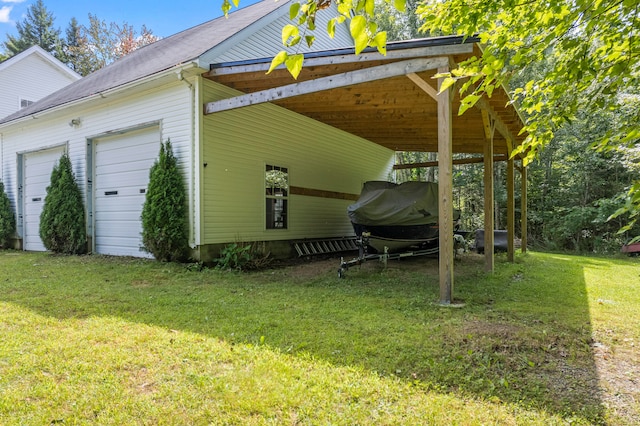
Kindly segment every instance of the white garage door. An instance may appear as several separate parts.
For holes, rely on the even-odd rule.
[[[94,141],[94,182],[95,252],[101,254],[151,257],[148,253],[142,251],[141,224],[141,213],[149,178],[149,172],[159,151],[160,137],[158,128],[153,128],[100,139]]]
[[[24,154],[23,170],[24,182],[23,181],[24,197],[24,227],[23,246],[25,250],[34,251],[44,251],[46,250],[39,235],[39,230],[40,216],[43,208],[46,195],[46,189],[50,184],[51,172],[64,152],[64,146],[51,149]]]

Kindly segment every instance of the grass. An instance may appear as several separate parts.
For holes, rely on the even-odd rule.
[[[338,262],[321,262],[248,274],[236,274],[210,270],[195,272],[184,266],[141,260],[92,256],[72,257],[5,251],[0,256],[0,424],[377,424],[635,424],[640,421],[637,344],[640,339],[640,278],[638,259],[613,259],[537,253],[519,256],[513,265],[499,256],[495,274],[484,274],[481,256],[466,255],[456,263],[455,297],[465,300],[464,308],[438,307],[437,262],[433,259],[406,259],[383,270],[374,262],[348,271],[346,280],[336,279]]]

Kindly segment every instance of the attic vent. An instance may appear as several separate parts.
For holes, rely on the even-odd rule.
[[[22,99],[21,97],[20,102],[20,109],[25,108],[34,103],[35,102],[27,99]]]

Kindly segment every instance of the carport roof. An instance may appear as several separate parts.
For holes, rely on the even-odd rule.
[[[356,56],[353,49],[343,49],[305,54],[305,65],[297,80],[293,79],[285,69],[280,68],[267,75],[271,57],[242,62],[211,64],[207,78],[247,94],[234,99],[207,104],[204,108],[209,113],[268,101],[396,151],[438,151],[437,96],[437,82],[434,78],[439,66],[459,63],[473,56],[482,55],[477,39],[448,36],[389,43],[387,55],[383,56],[370,49]],[[456,115],[461,101],[456,90],[453,101],[453,151],[457,153],[482,153],[486,142],[490,138],[491,126],[495,125],[494,154],[509,154],[512,148],[523,141],[526,135],[521,133],[523,121],[506,91],[501,87],[495,90],[491,98],[485,97],[461,116]],[[392,66],[396,71],[388,71]]]

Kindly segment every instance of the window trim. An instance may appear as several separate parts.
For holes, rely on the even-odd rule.
[[[263,226],[266,231],[286,231],[290,229],[291,225],[289,217],[290,211],[290,186],[291,174],[290,167],[286,165],[278,164],[280,162],[263,162],[263,173],[262,184],[265,189],[262,194],[263,200],[262,204],[263,206]],[[287,181],[286,195],[281,197],[274,195],[268,195],[266,191],[266,173],[270,170],[279,170],[281,171],[286,169]],[[284,227],[269,227],[267,221],[268,217],[267,200],[271,200],[275,200],[279,199],[285,201],[284,206]]]

